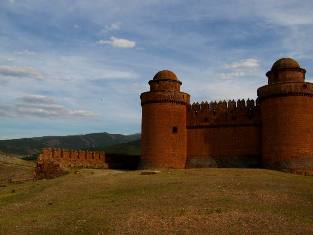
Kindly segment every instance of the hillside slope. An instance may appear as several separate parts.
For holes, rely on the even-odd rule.
[[[41,137],[27,138],[7,140],[0,140],[0,151],[7,153],[20,155],[25,157],[26,156],[38,154],[42,148],[51,147],[59,148],[76,149],[85,149],[104,148],[108,146],[125,143],[136,140],[140,139],[140,134],[127,135],[115,134],[110,134],[105,132],[103,133],[97,133],[82,135],[60,136],[49,136]]]
[[[12,184],[0,190],[0,234],[220,234],[313,234],[313,177],[307,177],[260,169],[201,169],[179,170],[165,170],[153,175],[144,175],[139,171],[120,171],[83,169],[55,179],[34,182],[30,181],[22,184]]]
[[[20,159],[15,156],[8,156],[2,153],[0,153],[0,185],[3,186],[9,183],[10,182],[16,182],[33,179],[32,178],[35,164],[33,162],[27,161]]]
[[[98,150],[103,151],[107,153],[118,154],[137,155],[137,156],[140,155],[141,146],[141,142],[140,139],[138,140],[130,141],[130,142],[112,145],[101,148],[90,148],[93,150]]]

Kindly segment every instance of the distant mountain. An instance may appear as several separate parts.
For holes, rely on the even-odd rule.
[[[60,136],[48,136],[42,137],[26,138],[7,140],[0,140],[0,151],[7,153],[19,155],[23,157],[36,155],[40,152],[42,148],[52,147],[56,148],[77,149],[101,149],[105,150],[109,146],[117,146],[111,148],[115,149],[118,148],[119,144],[122,144],[134,141],[140,140],[140,134],[127,135],[117,134],[110,134],[105,132],[103,133],[97,133],[82,135]],[[119,146],[127,148],[127,143],[125,146]]]
[[[125,143],[117,144],[108,146],[101,148],[92,148],[95,150],[99,150],[103,151],[107,153],[118,154],[136,155],[140,155],[141,146],[141,142],[140,139],[139,139]]]

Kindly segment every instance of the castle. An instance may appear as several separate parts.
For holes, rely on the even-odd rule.
[[[142,167],[173,168],[216,167],[262,167],[292,172],[302,174],[313,174],[313,84],[304,81],[306,70],[300,67],[296,60],[289,58],[282,58],[275,62],[270,71],[266,73],[268,84],[259,88],[257,92],[257,100],[222,101],[209,103],[205,102],[190,104],[190,95],[180,91],[181,83],[173,72],[166,70],[158,72],[149,82],[150,90],[141,94],[142,115],[141,162]]]

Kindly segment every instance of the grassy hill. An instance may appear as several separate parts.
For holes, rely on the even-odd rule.
[[[140,155],[141,143],[140,139],[138,140],[136,140],[125,143],[108,146],[101,148],[91,148],[95,150],[100,150],[105,152],[108,153],[121,154],[136,155]]]
[[[73,149],[90,149],[103,148],[110,146],[129,142],[134,141],[140,139],[140,134],[127,135],[115,134],[110,134],[105,132],[103,133],[98,133],[82,135],[62,136],[51,136],[41,137],[27,138],[7,140],[0,140],[0,150],[6,153],[15,154],[22,156],[26,156],[35,155],[39,153],[42,148],[51,147]]]
[[[307,177],[260,169],[200,169],[178,170],[165,170],[153,175],[142,175],[140,171],[130,171],[126,172],[107,170],[97,170],[85,169],[51,180],[46,180],[34,182],[30,181],[20,184],[10,184],[0,190],[0,234],[313,234],[313,177]]]
[[[15,156],[8,156],[2,153],[0,153],[0,186],[3,186],[2,187],[9,183],[10,182],[15,183],[26,180],[32,179],[32,176],[34,168],[34,163],[20,159]],[[0,188],[1,191],[1,187]]]

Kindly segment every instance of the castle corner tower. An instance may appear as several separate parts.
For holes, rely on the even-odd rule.
[[[270,71],[266,74],[268,78],[268,85],[262,87],[258,89],[258,99],[261,109],[262,131],[262,158],[264,166],[269,168],[294,172],[295,173],[308,174],[313,171],[313,145],[312,141],[313,135],[313,84],[304,82],[306,71],[294,59],[288,58],[282,58],[274,63]]]
[[[187,157],[187,136],[186,121],[187,105],[189,105],[190,96],[186,93],[180,91],[181,83],[173,72],[166,70],[158,72],[149,82],[150,90],[141,94],[142,116],[141,153],[141,166],[144,168],[148,167],[161,168],[185,168]]]

